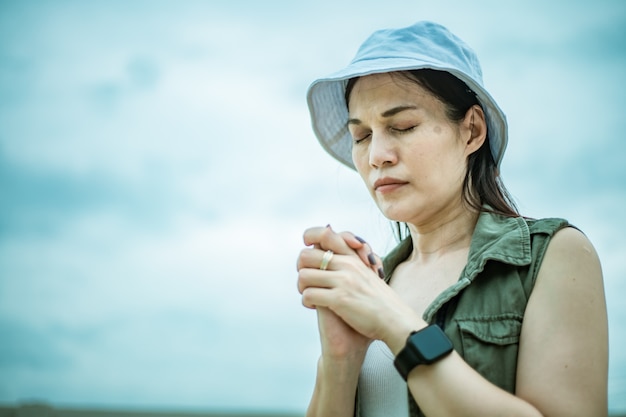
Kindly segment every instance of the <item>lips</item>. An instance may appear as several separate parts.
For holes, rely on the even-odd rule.
[[[385,193],[389,192],[394,191],[404,185],[408,184],[408,182],[400,179],[390,177],[387,177],[376,180],[374,184],[374,190],[381,193]]]

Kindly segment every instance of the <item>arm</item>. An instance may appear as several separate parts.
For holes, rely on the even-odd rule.
[[[310,308],[315,308],[317,312],[322,354],[318,362],[315,387],[307,412],[307,417],[324,416],[353,417],[356,392],[360,371],[370,340],[354,330],[330,309],[314,303],[308,303],[303,295],[303,304]],[[305,244],[313,246],[313,249],[306,249],[302,252],[298,261],[299,276],[320,275],[328,275],[327,271],[318,270],[320,263],[319,257],[328,248],[338,253],[347,253],[361,260],[355,263],[376,272],[381,268],[380,259],[374,256],[366,242],[350,233],[335,234],[329,227],[310,229],[305,233]],[[306,287],[301,278],[298,283],[300,291],[304,295]],[[329,265],[329,270],[333,270],[333,265]]]
[[[606,308],[599,261],[589,241],[575,229],[564,229],[556,234],[549,246],[528,304],[520,341],[516,396],[492,384],[475,371],[455,352],[435,364],[416,367],[409,375],[408,383],[410,391],[426,415],[430,417],[495,416],[597,416],[606,415],[608,353]],[[331,271],[315,271],[305,266],[318,265],[323,254],[310,252],[301,256],[299,286],[305,306],[325,306],[350,327],[367,338],[383,340],[396,356],[403,347],[410,332],[425,327],[426,323],[354,255],[335,256]]]
[[[528,304],[522,330],[518,360],[517,391],[515,396],[500,389],[487,381],[464,362],[455,352],[434,365],[417,367],[409,376],[409,388],[427,416],[494,416],[499,415],[568,417],[581,416],[607,416],[608,339],[606,309],[600,264],[592,246],[585,236],[577,230],[569,228],[557,233],[550,244],[538,275],[536,284]],[[388,343],[395,354],[402,348],[407,329],[397,330]]]
[[[307,413],[307,417],[324,416],[350,417],[354,416],[354,403],[359,375],[365,354],[363,347],[366,347],[368,342],[363,343],[362,348],[358,348],[358,340],[355,347],[351,347],[352,343],[343,343],[345,349],[332,351],[323,347],[321,356],[317,365],[317,377],[315,381],[315,387]],[[347,327],[343,321],[327,308],[317,308],[322,346],[325,344],[326,330],[333,324],[348,336],[355,331]],[[361,335],[351,334],[356,338]]]
[[[528,305],[521,337],[517,383],[517,395],[534,404],[548,416],[607,416],[608,334],[608,325],[602,275],[599,259],[592,245],[582,233],[572,228],[567,228],[557,233],[549,246],[532,295]]]
[[[298,263],[299,276],[298,285],[304,306],[317,309],[322,351],[314,393],[306,417],[352,417],[354,410],[354,401],[359,372],[369,340],[378,339],[384,341],[396,356],[403,347],[410,331],[421,329],[427,325],[411,307],[404,303],[397,293],[366,266],[352,250],[346,250],[343,239],[339,245],[332,237],[333,231],[324,231],[324,237],[307,240],[309,232],[305,233],[305,243],[314,245],[314,249],[306,249],[301,252]],[[460,356],[454,352],[434,365],[417,367],[410,373],[408,383],[413,396],[427,416],[480,416],[501,415],[540,416],[529,404],[491,384],[464,362]],[[320,248],[332,248],[335,254],[325,271],[318,270],[325,251]],[[356,335],[363,335],[361,341]]]

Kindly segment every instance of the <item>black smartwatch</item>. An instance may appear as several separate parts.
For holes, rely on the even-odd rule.
[[[394,364],[397,370],[406,382],[410,372],[417,366],[423,364],[431,364],[448,355],[453,350],[453,346],[450,340],[438,325],[430,325],[425,328],[411,333],[408,338],[405,346],[399,353],[394,360]]]

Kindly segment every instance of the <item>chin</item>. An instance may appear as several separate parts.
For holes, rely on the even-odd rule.
[[[383,201],[378,204],[379,209],[384,216],[391,221],[405,223],[412,223],[424,218],[425,214],[427,216],[433,215],[433,207],[425,204],[420,204],[417,202],[404,202],[404,204],[385,202]]]
[[[407,222],[411,217],[406,211],[402,210],[397,207],[391,206],[381,207],[379,204],[379,208],[381,212],[388,220],[396,222]]]

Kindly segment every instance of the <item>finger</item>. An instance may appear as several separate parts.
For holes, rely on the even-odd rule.
[[[313,253],[320,249],[310,248],[305,248],[301,250],[301,251],[297,259],[297,270],[299,271],[304,268],[313,268],[314,266],[313,259],[314,255]]]
[[[376,261],[376,259],[369,245],[365,244],[360,247],[362,248],[355,249],[355,250],[358,255],[360,259],[365,265],[369,267],[373,267]]]
[[[363,263],[369,266],[373,259],[370,255],[372,252],[371,248],[367,242],[363,239],[357,236],[350,232],[347,231],[339,233],[344,240],[348,246],[356,252]]]
[[[373,264],[373,269],[375,269],[375,271],[381,279],[385,279],[385,273],[382,259],[377,255],[373,253],[373,257],[374,256],[376,261],[374,265]]]
[[[301,250],[297,263],[297,270],[299,271],[305,268],[314,269],[333,270],[331,264],[335,255],[333,251],[313,248],[305,248]]]
[[[365,240],[359,237],[348,231],[343,231],[345,232],[340,232],[339,234],[344,240],[348,246],[355,250],[362,248],[364,246],[369,246]]]
[[[326,229],[330,228],[330,224],[325,227],[312,227],[306,229],[303,235],[303,241],[306,246],[319,245],[320,240],[320,236],[326,231]]]
[[[312,245],[317,248],[322,248],[326,250],[331,250],[335,253],[343,254],[347,255],[355,253],[353,249],[347,244],[341,235],[333,231],[331,227],[327,226],[328,227],[315,227],[306,230],[303,237],[305,245],[310,246]]]
[[[321,271],[317,269],[311,269],[307,268],[299,270],[298,279],[298,290],[302,295],[307,288],[324,288],[329,289],[335,287],[335,278],[331,271]]]
[[[341,235],[349,246],[356,251],[360,258],[366,265],[370,266],[373,271],[379,275],[379,277],[384,278],[383,264],[381,258],[373,252],[371,246],[364,239],[349,232],[342,232]]]
[[[370,249],[372,247],[361,239],[361,238],[355,237],[364,243],[364,247],[357,251],[361,258],[364,250],[368,251],[366,257],[367,255],[367,263],[376,274],[383,280],[385,276],[384,272],[382,259]]]
[[[330,302],[331,296],[331,289],[312,287],[310,287],[305,289],[302,293],[302,304],[306,307],[311,309],[315,309],[318,307],[328,307]]]

